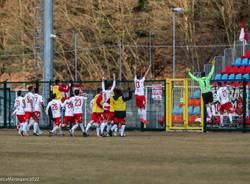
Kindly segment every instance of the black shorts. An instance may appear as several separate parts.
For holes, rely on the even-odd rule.
[[[117,118],[125,118],[126,116],[126,111],[114,111],[114,117]]]
[[[208,92],[206,93],[202,93],[202,97],[204,102],[204,104],[212,103],[213,101],[213,93],[212,92]]]

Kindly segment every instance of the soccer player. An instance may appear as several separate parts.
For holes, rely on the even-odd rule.
[[[64,115],[64,121],[62,127],[65,127],[69,125],[69,124],[74,122],[73,106],[73,105],[70,99],[66,99],[62,105],[62,106],[65,110]]]
[[[63,101],[66,100],[68,98],[69,98],[70,91],[71,85],[71,83],[67,84],[60,84],[60,80],[56,79],[58,80],[55,80],[55,84],[56,85],[52,86],[52,94],[56,94],[56,99],[61,100],[61,102],[65,102]]]
[[[84,135],[85,136],[89,135],[88,134],[88,131],[94,122],[95,124],[96,122],[96,133],[99,138],[100,134],[100,125],[102,121],[103,112],[104,112],[102,104],[103,101],[102,96],[102,90],[101,88],[97,88],[96,94],[93,100],[92,101],[92,107],[91,120],[87,125]]]
[[[142,78],[141,77],[139,74],[136,74],[136,69],[135,71],[135,75],[134,79],[135,89],[136,107],[137,107],[140,120],[141,124],[141,125],[146,124],[148,124],[148,121],[146,119],[146,112],[145,107],[146,101],[144,93],[144,82],[150,70],[151,66],[150,64],[147,70]]]
[[[215,60],[212,60],[212,67],[208,75],[209,76],[205,76],[205,72],[203,72],[201,73],[201,77],[197,77],[195,76],[191,73],[189,68],[186,68],[186,71],[189,76],[198,83],[201,91],[203,100],[206,107],[206,109],[205,113],[209,113],[208,108],[213,102],[213,95],[210,82],[211,79],[215,69]]]
[[[125,117],[126,119],[126,101],[130,100],[132,97],[132,93],[129,87],[129,90],[128,88],[129,94],[129,96],[124,96],[121,90],[117,88],[114,91],[113,101],[114,113],[114,121],[115,125],[111,128],[111,130],[115,130],[118,126],[119,130],[120,128],[119,133],[121,137],[123,137],[125,136],[125,132],[126,122]]]
[[[52,94],[52,101],[49,102],[46,108],[46,112],[47,116],[49,113],[49,109],[51,109],[51,111],[54,123],[53,129],[49,132],[51,136],[52,135],[55,135],[58,130],[59,132],[59,134],[64,135],[62,134],[61,125],[61,109],[62,105],[60,100],[56,99],[56,94]]]
[[[88,99],[87,98],[83,96],[79,96],[80,91],[78,89],[76,90],[75,91],[75,96],[71,97],[70,99],[73,105],[74,122],[75,124],[70,130],[70,132],[69,130],[71,136],[73,136],[75,134],[75,130],[80,126],[81,130],[83,134],[83,136],[85,136],[85,132],[84,127],[82,121],[82,116],[83,110],[84,100]]]
[[[39,127],[39,120],[41,112],[41,106],[44,110],[45,105],[44,107],[44,102],[43,98],[39,93],[39,89],[37,88],[35,88],[34,93],[34,105],[33,103],[34,111],[32,117],[34,120],[33,131],[33,135],[39,136],[38,135],[42,134],[42,132]]]
[[[19,124],[19,134],[22,136],[27,135],[27,123],[25,119],[25,115],[24,108],[25,104],[24,103],[24,98],[22,97],[22,93],[21,91],[17,91],[17,98],[15,100],[14,109],[15,109],[13,113],[14,114],[16,114]]]
[[[34,96],[32,92],[33,90],[33,86],[29,86],[28,88],[28,92],[24,97],[25,107],[24,112],[25,110],[25,118],[27,125],[27,131],[28,131],[30,127],[34,124],[34,119],[31,117],[35,116],[33,115],[34,105]]]
[[[220,104],[220,124],[223,128],[224,125],[223,120],[223,116],[224,118],[223,114],[226,113],[229,118],[230,124],[232,124],[232,111],[233,113],[232,103],[230,101],[229,97],[228,88],[226,86],[222,86],[222,83],[220,82],[218,82],[218,88],[219,86],[218,92],[217,92]]]
[[[115,75],[113,72],[113,83],[108,82],[106,86],[107,86],[107,90],[105,87],[104,81],[105,79],[103,75],[102,82],[102,91],[103,105],[104,113],[103,111],[104,120],[101,124],[100,128],[101,134],[103,137],[104,135],[104,130],[107,124],[107,131],[109,131],[111,127],[111,122],[113,118],[113,114],[114,113],[110,112],[110,98],[113,93],[113,89],[114,91],[116,84]]]

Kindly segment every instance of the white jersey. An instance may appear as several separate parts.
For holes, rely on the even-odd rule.
[[[34,112],[41,112],[41,105],[44,104],[43,97],[42,96],[38,94],[34,94],[34,101],[33,102]]]
[[[65,108],[65,116],[73,116],[73,105],[71,101],[72,100],[67,99],[67,101],[66,99],[62,105],[63,108]]]
[[[34,98],[34,94],[30,92],[28,92],[24,97],[25,103],[25,107],[24,111],[27,112],[33,112],[34,108],[33,106]]]
[[[107,91],[105,88],[104,81],[102,81],[102,90],[103,104],[104,110],[108,110],[110,106],[110,104],[108,102],[113,93],[113,89],[114,90],[116,85],[116,81],[114,79],[111,89],[107,89]]]
[[[71,97],[70,100],[72,102],[73,106],[73,113],[76,114],[82,114],[83,110],[83,108],[84,100],[87,99],[86,97],[82,96],[73,96],[75,97]]]
[[[144,84],[145,78],[144,77],[141,79],[137,79],[136,75],[134,79],[135,89],[135,95],[142,96],[144,96]]]
[[[15,103],[14,106],[16,115],[24,115],[25,114],[24,109],[25,105],[24,102],[24,98],[20,96],[15,99]]]
[[[225,104],[229,102],[230,102],[229,95],[227,87],[220,87],[217,92],[218,98],[219,98],[220,104]]]
[[[60,100],[53,99],[53,100],[49,102],[46,108],[46,114],[48,115],[49,108],[51,107],[52,114],[53,118],[57,118],[61,117],[61,110],[62,104]]]

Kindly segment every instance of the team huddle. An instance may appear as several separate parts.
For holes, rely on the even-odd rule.
[[[40,130],[39,123],[39,119],[42,111],[44,108],[46,114],[53,122],[53,129],[49,133],[50,136],[57,135],[64,135],[63,131],[66,127],[70,127],[69,132],[70,136],[74,136],[79,127],[84,137],[88,137],[90,128],[93,127],[96,129],[96,135],[104,137],[107,136],[114,136],[118,135],[122,137],[125,137],[126,117],[126,102],[132,98],[132,91],[128,87],[128,95],[124,95],[122,90],[116,87],[116,81],[114,73],[113,76],[113,82],[107,82],[105,86],[105,77],[102,78],[101,87],[96,89],[96,93],[94,97],[91,101],[91,120],[84,127],[83,116],[84,105],[84,101],[91,97],[78,88],[74,89],[72,94],[66,95],[66,91],[68,91],[69,87],[65,87],[63,91],[64,95],[60,91],[58,85],[52,86],[52,91],[51,98],[45,106],[45,100],[39,93],[39,89],[35,88],[33,91],[33,86],[28,86],[28,92],[23,96],[21,91],[17,91],[17,97],[15,101],[13,115],[16,115],[18,122],[17,126],[19,134],[22,136],[27,136],[29,131],[33,126],[33,135],[38,136],[44,133]],[[135,86],[135,93],[136,105],[138,109],[138,114],[140,118],[140,122],[143,124],[147,124],[145,107],[146,101],[144,94],[144,84],[145,78],[149,71],[150,66],[142,78],[138,75],[135,74],[134,82]]]

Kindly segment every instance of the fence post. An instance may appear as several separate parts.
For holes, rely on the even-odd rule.
[[[39,90],[39,80],[36,80],[35,85],[37,90],[38,88]]]
[[[3,88],[4,92],[4,112],[3,116],[4,120],[4,128],[8,127],[7,126],[7,83],[8,82],[4,81],[4,90]]]
[[[206,115],[207,117],[207,112],[206,105],[203,100],[203,97],[201,97],[202,100],[201,101],[203,108],[203,113],[202,111],[203,115],[203,132],[206,133],[207,131],[207,120]]]
[[[246,132],[246,101],[247,97],[246,90],[246,85],[247,83],[245,77],[243,80],[243,123],[242,132]]]

